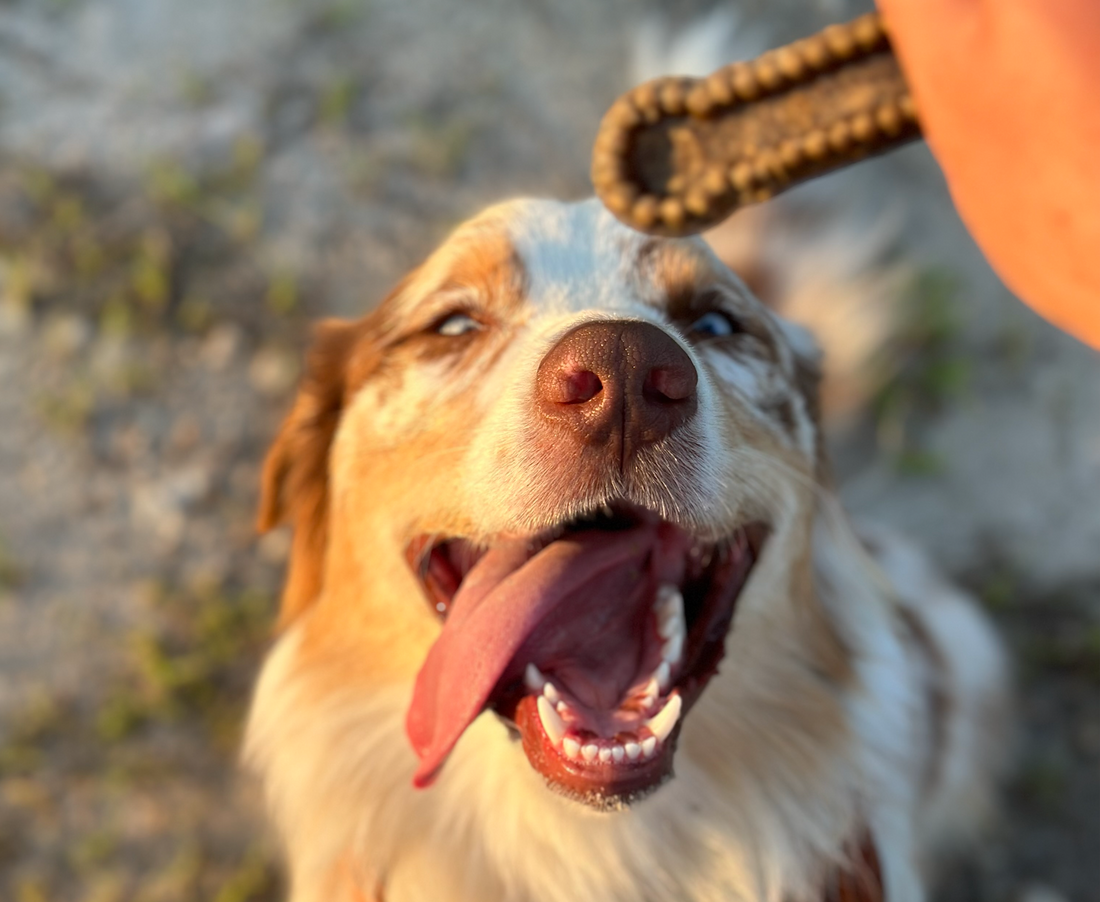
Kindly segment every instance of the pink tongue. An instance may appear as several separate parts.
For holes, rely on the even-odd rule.
[[[599,579],[602,594],[613,570],[622,575],[623,590],[638,581],[646,567],[667,568],[659,548],[659,535],[670,527],[648,522],[625,531],[578,533],[552,543],[528,560],[527,541],[504,542],[491,549],[468,574],[453,599],[447,621],[419,673],[406,722],[407,735],[421,762],[412,782],[419,787],[428,786],[462,734],[479,713],[526,638],[557,607]]]

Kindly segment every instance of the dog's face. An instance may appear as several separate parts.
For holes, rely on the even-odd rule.
[[[824,616],[808,599],[810,531],[820,464],[813,361],[793,330],[776,320],[698,240],[653,239],[628,231],[593,202],[571,205],[524,200],[492,209],[460,229],[376,310],[359,322],[322,324],[299,399],[267,461],[263,523],[291,518],[296,530],[282,620],[304,621],[302,655],[341,661],[340,690],[413,686],[406,724],[420,787],[446,772],[446,760],[476,717],[497,715],[512,728],[499,741],[516,743],[551,787],[597,808],[617,807],[654,790],[671,775],[678,738],[712,679],[751,683],[752,669],[773,667],[765,648],[807,672],[838,675],[847,664]]]

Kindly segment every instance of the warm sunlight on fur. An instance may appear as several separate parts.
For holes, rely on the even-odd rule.
[[[293,902],[417,902],[713,900],[919,902],[940,840],[972,831],[987,807],[1004,726],[1004,665],[999,645],[979,611],[902,540],[871,528],[853,530],[833,493],[821,438],[818,353],[811,336],[768,311],[700,240],[652,239],[621,227],[594,202],[517,201],[491,209],[461,228],[376,309],[358,321],[321,323],[299,396],[266,461],[261,526],[292,523],[294,537],[277,644],[263,669],[249,725],[246,757],[262,779],[289,858]]]

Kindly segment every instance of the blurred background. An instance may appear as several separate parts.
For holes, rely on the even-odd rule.
[[[273,901],[282,893],[276,854],[250,786],[235,773],[242,715],[269,632],[289,536],[253,534],[259,461],[292,394],[311,319],[366,310],[458,222],[485,204],[520,192],[578,199],[587,193],[590,146],[602,111],[640,77],[720,64],[867,11],[869,4],[851,0],[684,0],[464,0],[0,0],[0,899],[21,902]],[[838,479],[850,508],[914,534],[994,615],[1015,655],[1021,733],[1002,813],[977,853],[953,865],[941,902],[1083,902],[1100,899],[1100,356],[1050,328],[1013,299],[987,268],[953,212],[937,167],[918,145],[796,191],[713,235],[716,247],[780,307],[818,329],[827,350],[829,418]]]

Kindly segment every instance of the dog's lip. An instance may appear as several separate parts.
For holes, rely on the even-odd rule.
[[[619,760],[579,760],[574,745],[572,759],[565,752],[560,734],[555,742],[548,737],[539,716],[537,696],[525,692],[522,679],[523,649],[517,645],[511,664],[504,666],[495,688],[486,687],[477,709],[492,709],[516,725],[532,764],[556,789],[605,808],[635,798],[661,784],[671,772],[672,753],[683,712],[692,705],[718,666],[736,598],[759,552],[766,530],[757,523],[734,531],[729,541],[709,544],[691,539],[683,530],[663,522],[657,514],[627,505],[612,505],[588,517],[562,524],[536,536],[509,537],[503,544],[514,559],[508,568],[522,568],[524,560],[529,560],[561,538],[569,539],[568,547],[585,535],[587,545],[622,549],[616,553],[622,561],[633,535],[680,535],[651,546],[657,558],[643,566],[685,584],[694,594],[693,629],[683,663],[674,674],[676,685],[667,687],[654,702],[653,713],[677,696],[671,736],[666,722],[658,745],[654,750],[651,736],[640,718],[634,724],[643,728],[635,740],[650,739],[644,756],[635,755],[628,762],[619,751]],[[408,545],[409,562],[420,577],[438,612],[445,615],[447,603],[471,567],[475,566],[487,549],[465,541],[423,535]],[[729,573],[708,564],[708,573],[688,572],[686,563],[669,564],[668,553],[687,559],[690,551],[703,547],[718,549],[735,539],[742,550],[738,559],[745,565],[732,586]],[[426,786],[441,761],[439,744],[432,746],[426,739],[421,680],[418,676],[418,705],[415,721],[410,707],[410,737],[423,760],[416,784]],[[633,626],[625,633],[607,634],[620,637],[611,644],[630,649],[628,635],[637,635]],[[715,606],[711,584],[729,589],[725,602]],[[445,689],[442,702],[427,702],[429,712],[437,704],[454,707]],[[632,605],[652,602],[653,595],[636,596]],[[450,543],[449,555],[435,560],[434,553]],[[626,532],[625,536],[601,536],[601,530]],[[482,667],[476,655],[462,666]],[[468,623],[469,592],[462,619]],[[514,616],[506,606],[500,613],[507,618]],[[431,714],[452,721],[458,711],[451,715]],[[582,565],[591,573],[591,563]],[[446,572],[453,564],[455,572]]]

